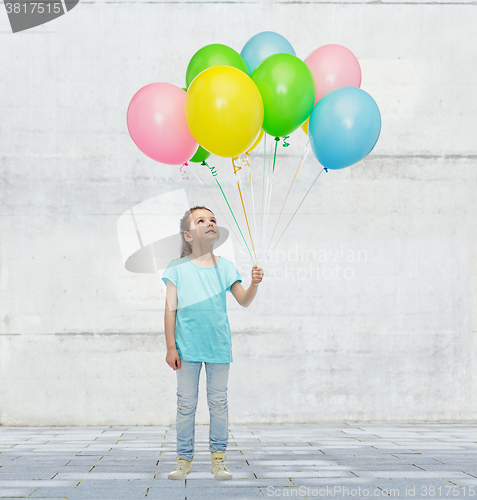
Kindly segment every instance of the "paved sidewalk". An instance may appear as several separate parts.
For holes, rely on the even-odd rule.
[[[477,500],[477,424],[354,424],[232,426],[230,430],[227,464],[234,477],[231,481],[215,481],[210,471],[210,453],[208,447],[208,426],[197,426],[195,453],[191,472],[186,481],[171,481],[166,478],[175,463],[176,427],[0,427],[0,498],[42,498],[80,500],[133,500],[137,499],[194,500],[277,498],[315,498],[332,497],[357,498],[427,498],[431,499],[470,498]]]

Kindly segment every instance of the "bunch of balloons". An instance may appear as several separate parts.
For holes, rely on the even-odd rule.
[[[251,151],[266,133],[276,138],[285,138],[301,126],[308,135],[313,152],[318,160],[325,168],[340,169],[356,163],[369,154],[377,142],[381,127],[381,119],[378,107],[371,96],[359,88],[361,83],[361,70],[357,59],[350,50],[340,45],[325,45],[315,50],[303,61],[297,57],[291,44],[280,34],[268,31],[256,34],[245,45],[240,54],[230,47],[222,44],[207,45],[196,52],[187,66],[185,89],[168,83],[152,83],[141,88],[132,98],[127,111],[127,125],[131,137],[139,149],[150,158],[165,164],[180,165],[188,161],[203,162],[212,154],[222,157],[234,158]]]

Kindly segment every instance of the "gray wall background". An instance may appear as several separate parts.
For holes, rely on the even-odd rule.
[[[82,2],[68,14],[44,26],[13,35],[2,5],[0,20],[0,425],[166,425],[175,423],[176,374],[166,365],[163,322],[165,290],[158,275],[129,273],[124,269],[118,246],[117,218],[134,204],[184,186],[190,201],[212,206],[207,194],[194,179],[183,181],[178,168],[158,164],[141,153],[130,139],[126,124],[126,109],[134,93],[148,83],[162,81],[184,86],[186,65],[196,50],[209,43],[224,43],[238,50],[257,32],[270,29],[286,36],[302,59],[321,44],[340,43],[355,52],[363,72],[362,88],[372,95],[380,107],[383,122],[380,140],[370,156],[355,166],[320,177],[265,269],[266,277],[253,304],[244,310],[228,295],[234,355],[229,382],[230,424],[294,422],[389,421],[475,421],[477,372],[476,142],[476,46],[473,35],[477,20],[475,2],[212,2]],[[280,151],[282,168],[295,168],[306,138],[300,130],[292,134],[290,151]],[[296,184],[303,194],[319,167],[311,153]],[[248,287],[251,263],[234,240],[237,265]],[[205,381],[201,379],[197,423],[208,423]],[[231,166],[216,156],[213,163],[220,170]],[[263,151],[251,159],[261,166]],[[321,270],[310,276],[310,266]]]

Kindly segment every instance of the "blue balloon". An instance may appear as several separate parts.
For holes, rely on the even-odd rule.
[[[368,93],[357,87],[341,87],[327,93],[318,101],[311,113],[309,123],[309,137],[312,150],[320,164],[329,169],[340,169],[353,165],[367,156],[373,149],[379,137],[381,129],[381,114],[375,101]]]
[[[241,56],[245,60],[251,75],[254,70],[265,58],[278,53],[286,53],[296,55],[294,50],[290,43],[281,35],[277,33],[269,31],[265,31],[255,35],[246,43],[241,52]]]

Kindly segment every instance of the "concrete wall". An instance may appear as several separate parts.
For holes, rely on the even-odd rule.
[[[183,186],[190,201],[214,206],[196,179],[183,180],[178,168],[158,164],[141,153],[130,139],[126,125],[126,109],[134,93],[149,82],[166,81],[183,87],[188,60],[201,46],[219,41],[240,50],[250,37],[263,30],[275,30],[289,39],[302,59],[321,44],[340,43],[354,52],[362,65],[362,86],[379,104],[383,121],[381,137],[373,153],[358,165],[321,175],[265,267],[266,277],[253,304],[245,310],[228,296],[234,355],[229,382],[230,423],[261,422],[419,421],[474,420],[477,412],[477,264],[476,249],[477,113],[474,29],[477,19],[475,2],[251,2],[247,3],[187,2],[82,2],[68,14],[42,27],[12,35],[3,11],[0,22],[0,425],[61,425],[174,424],[176,375],[166,364],[163,326],[164,288],[158,275],[126,272],[118,247],[117,220],[130,206]],[[299,130],[290,137],[291,148],[280,149],[276,172],[294,172],[307,137]],[[288,218],[320,168],[311,152],[294,187]],[[234,239],[235,257],[246,286],[249,282],[251,261]],[[277,216],[288,184],[277,175],[271,217]],[[227,189],[234,189],[228,161],[213,158]],[[202,378],[197,423],[208,423],[204,382]],[[252,153],[252,167],[261,169],[263,150]]]

